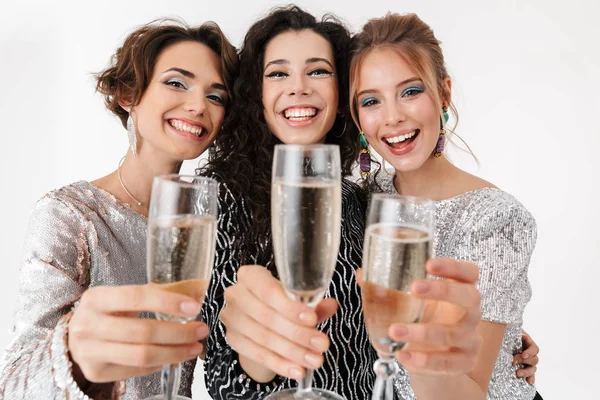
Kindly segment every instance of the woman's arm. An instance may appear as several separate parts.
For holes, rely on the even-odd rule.
[[[24,262],[21,267],[15,324],[15,337],[5,352],[3,365],[0,375],[0,398],[47,398],[56,393],[65,393],[73,399],[81,392],[76,384],[69,383],[71,376],[66,341],[66,326],[68,319],[64,318],[87,287],[88,281],[89,256],[85,226],[81,216],[71,205],[49,195],[39,201],[32,214],[26,240]]]
[[[519,292],[525,290],[527,271],[537,232],[533,218],[521,205],[514,202],[504,202],[499,206],[490,208],[488,212],[476,219],[478,225],[459,241],[453,244],[457,253],[480,268],[480,275],[476,283],[481,293],[481,303],[482,321],[478,322],[477,331],[482,339],[482,346],[472,370],[465,372],[463,376],[459,375],[432,385],[430,378],[427,387],[419,384],[419,377],[411,378],[412,384],[420,399],[435,398],[443,393],[445,398],[478,399],[486,397],[490,380],[498,359],[499,352],[503,342],[507,325],[518,323],[522,320],[524,305],[522,300],[526,293]],[[509,364],[501,367],[513,368]]]

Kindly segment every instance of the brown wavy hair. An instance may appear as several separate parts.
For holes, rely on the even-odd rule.
[[[242,199],[250,212],[251,223],[240,244],[243,263],[257,262],[267,266],[271,258],[270,207],[271,175],[274,146],[280,142],[268,128],[264,116],[262,93],[264,54],[268,43],[279,34],[290,31],[311,30],[326,39],[331,44],[337,76],[339,95],[338,115],[331,130],[326,134],[325,143],[339,145],[342,163],[342,175],[348,176],[359,151],[358,130],[352,121],[348,104],[349,55],[350,33],[341,21],[329,13],[319,20],[294,4],[273,9],[269,14],[252,25],[246,34],[240,53],[240,74],[234,85],[234,102],[231,112],[226,115],[222,129],[215,142],[216,147],[208,165],[198,171],[202,173],[215,174],[223,181],[236,197]]]
[[[390,49],[397,52],[419,76],[440,111],[440,121],[444,120],[441,112],[442,104],[442,99],[449,104],[449,110],[454,115],[455,123],[451,129],[447,128],[449,140],[454,133],[458,121],[458,112],[443,84],[445,79],[449,77],[440,44],[432,29],[415,14],[404,14],[389,13],[383,17],[370,19],[363,27],[361,31],[353,37],[351,47],[350,86],[350,102],[352,116],[357,126],[361,126],[358,118],[357,87],[359,72],[363,62],[369,53],[376,49]],[[376,190],[378,186],[375,179],[380,170],[380,166],[370,180],[366,180],[365,185],[372,190]],[[477,161],[467,144],[463,141],[469,151]]]
[[[210,21],[196,27],[190,27],[182,21],[171,19],[159,19],[139,27],[127,37],[123,44],[111,58],[109,67],[96,75],[96,90],[103,95],[106,107],[121,120],[122,125],[126,128],[129,113],[120,106],[119,101],[125,101],[132,106],[138,105],[151,80],[155,65],[162,51],[174,44],[185,41],[195,41],[205,45],[215,52],[220,59],[222,76],[230,99],[233,91],[233,83],[238,71],[239,62],[235,48],[229,41],[216,23]]]

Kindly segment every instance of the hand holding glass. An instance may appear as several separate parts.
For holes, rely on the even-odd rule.
[[[290,298],[314,307],[323,299],[335,270],[339,250],[341,221],[341,169],[339,147],[334,145],[276,145],[274,154],[271,199],[271,210],[273,245],[277,272],[284,288]],[[311,389],[313,370],[307,370],[304,378],[298,382],[298,388],[276,392],[267,397],[267,400],[301,399],[322,400],[344,400],[339,395],[320,389]]]
[[[159,284],[163,289],[186,295],[202,303],[210,281],[214,262],[218,201],[217,183],[212,179],[195,176],[174,175],[155,176],[153,184],[149,210],[147,245],[147,269],[149,282]],[[152,397],[146,400],[192,400],[186,397],[176,395],[180,381],[180,365],[166,365],[162,371],[161,379],[162,395]],[[196,319],[157,314],[157,319],[185,323]]]
[[[380,358],[374,366],[377,375],[372,400],[393,400],[392,376],[398,371],[393,354],[404,347],[405,343],[392,341],[387,333],[392,323],[412,323],[419,322],[423,310],[424,302],[410,294],[410,286],[414,280],[426,278],[426,262],[431,257],[435,210],[434,201],[415,197],[380,194],[374,194],[372,198],[367,223],[363,253],[363,279],[362,290],[363,310],[370,339]]]

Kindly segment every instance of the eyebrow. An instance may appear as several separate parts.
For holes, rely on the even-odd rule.
[[[310,64],[319,62],[323,62],[329,65],[332,69],[334,68],[330,61],[324,58],[320,57],[312,57],[305,60],[305,64]],[[270,65],[289,65],[291,61],[284,59],[277,59],[267,63],[264,69],[266,70]]]
[[[174,71],[179,73],[182,75],[191,79],[195,79],[196,78],[195,74],[187,70],[180,68],[176,67],[172,67],[163,72],[165,73]],[[223,92],[227,92],[227,90],[226,86],[220,83],[214,82],[211,86],[211,88],[223,91]]]
[[[191,79],[194,79],[196,75],[191,72],[181,68],[176,67],[172,67],[163,72],[164,73],[174,71],[179,73],[182,75]]]
[[[400,87],[408,83],[415,81],[422,81],[420,78],[416,77],[412,77],[410,78],[405,80],[401,82],[396,85],[396,88]],[[378,91],[374,89],[367,89],[360,92],[356,95],[357,98],[361,96],[362,95],[369,93],[374,93]]]

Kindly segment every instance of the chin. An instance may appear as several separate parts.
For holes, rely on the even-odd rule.
[[[386,160],[386,162],[392,166],[397,172],[402,173],[406,173],[413,172],[421,168],[424,164],[426,160],[421,157],[410,157],[406,158],[402,157],[396,157],[390,161]]]
[[[311,134],[295,134],[293,135],[280,136],[278,137],[284,144],[297,145],[307,145],[316,144],[320,143],[324,136],[317,135]]]
[[[191,160],[198,158],[206,149],[191,151],[189,148],[176,152],[178,153],[173,156],[177,159],[182,161]]]

